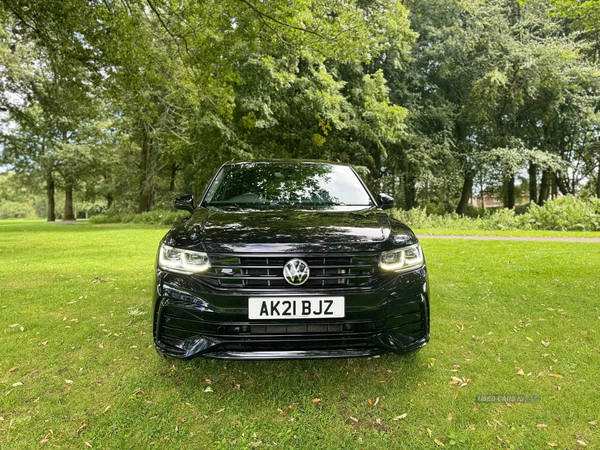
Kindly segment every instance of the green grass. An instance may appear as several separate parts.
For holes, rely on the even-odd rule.
[[[185,362],[160,360],[152,348],[150,299],[153,257],[164,230],[57,226],[20,222],[2,222],[0,230],[0,449],[54,448],[95,449],[164,448],[277,448],[322,449],[343,448],[418,449],[439,448],[434,439],[453,449],[540,449],[557,442],[559,448],[578,449],[582,440],[590,448],[600,448],[599,424],[600,417],[600,244],[491,241],[421,240],[429,263],[432,298],[432,338],[429,345],[416,355],[405,357],[389,354],[370,359],[321,361],[256,362],[226,362],[201,359]],[[475,394],[543,394],[541,404],[475,404]],[[453,376],[465,380],[466,386],[450,384]],[[406,413],[404,420],[392,419]]]

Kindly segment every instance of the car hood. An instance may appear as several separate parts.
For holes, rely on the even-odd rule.
[[[409,228],[380,211],[372,209],[357,211],[284,209],[271,211],[216,211],[198,208],[190,219],[172,230],[171,238],[177,240],[177,236],[184,241],[181,246],[211,251],[381,251],[391,235],[395,241],[396,246],[404,241],[408,245],[417,240]]]

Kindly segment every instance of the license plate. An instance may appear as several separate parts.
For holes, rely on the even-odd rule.
[[[322,297],[315,296],[311,297],[249,297],[248,311],[249,319],[294,319],[311,318],[315,319],[336,318],[343,318],[345,315],[345,297]]]

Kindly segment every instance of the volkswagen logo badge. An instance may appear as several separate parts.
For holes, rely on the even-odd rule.
[[[293,258],[286,262],[283,269],[283,275],[285,279],[288,283],[292,285],[297,286],[304,284],[308,279],[310,274],[310,270],[308,264],[301,259],[297,258]]]

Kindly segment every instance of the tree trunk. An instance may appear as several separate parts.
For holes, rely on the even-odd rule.
[[[177,164],[174,162],[171,167],[171,171],[170,184],[169,190],[170,192],[174,192],[175,190],[175,186],[176,176],[178,168],[177,169]]]
[[[72,221],[76,220],[74,213],[73,206],[73,186],[69,183],[65,188],[65,205],[64,216],[63,220],[68,221]]]
[[[515,205],[515,177],[513,173],[507,180],[507,202],[504,206],[509,209],[514,209]]]
[[[600,166],[599,164],[598,173],[596,189],[596,194],[597,198],[600,198]]]
[[[414,208],[415,204],[416,190],[414,177],[410,176],[411,175],[405,173],[404,180],[404,188],[405,206],[405,210],[410,210]]]
[[[529,167],[529,201],[537,202],[537,167],[535,163],[530,162]]]
[[[148,178],[148,163],[149,157],[150,141],[145,133],[142,145],[140,164],[141,175],[140,176],[140,185],[139,208],[139,213],[148,212],[150,209],[150,205],[151,199],[148,191],[149,191],[147,184]]]
[[[53,222],[56,220],[55,207],[55,184],[53,176],[50,170],[46,175],[46,182],[47,204],[47,222]]]
[[[462,189],[461,196],[456,212],[461,215],[465,215],[469,200],[472,195],[473,181],[474,177],[472,173],[468,172],[465,176]]]
[[[480,175],[480,192],[479,192],[481,204],[481,209],[485,211],[485,201],[484,182],[484,171],[482,170],[479,175]]]
[[[107,209],[110,209],[113,203],[114,199],[113,194],[111,193],[107,194],[106,193],[105,197],[107,201]]]
[[[539,196],[538,203],[541,207],[548,200],[550,189],[550,178],[551,174],[549,170],[544,170],[542,173],[542,178],[540,188],[540,192]]]
[[[565,184],[563,179],[558,172],[554,172],[554,174],[553,174],[556,184],[560,190],[563,195],[567,195],[569,194],[569,190]]]

